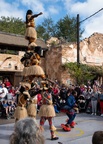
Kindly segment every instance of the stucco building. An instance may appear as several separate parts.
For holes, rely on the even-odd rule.
[[[23,66],[20,61],[20,60],[24,54],[27,49],[28,45],[28,41],[24,39],[26,38],[22,37],[24,36],[12,34],[1,32],[0,33],[0,80],[5,80],[3,79],[8,78],[12,84],[13,86],[14,84],[14,86],[19,84],[19,83],[22,79],[22,75],[21,75],[23,70]],[[43,55],[41,59],[42,59],[42,63],[41,64],[45,72],[45,65],[44,67],[45,61],[45,53],[47,49],[47,46],[46,46],[44,41],[40,39],[37,40],[37,45],[42,47],[43,53]]]

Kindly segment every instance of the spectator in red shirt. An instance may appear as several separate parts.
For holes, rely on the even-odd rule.
[[[39,111],[41,105],[42,99],[42,98],[41,94],[37,94],[37,111]]]
[[[14,87],[12,86],[9,91],[10,94],[11,92],[12,96],[15,96],[15,92],[16,92]]]
[[[11,85],[10,81],[8,80],[10,79],[6,79],[5,78],[4,83],[7,89],[10,89]]]
[[[52,92],[53,98],[53,103],[56,101],[58,101],[58,97],[60,92],[59,88],[57,84],[54,84],[53,89],[52,87],[53,94]]]

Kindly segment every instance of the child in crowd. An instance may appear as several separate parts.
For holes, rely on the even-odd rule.
[[[7,103],[5,99],[2,103],[4,110],[5,108],[6,116],[8,116],[9,110],[8,104]]]

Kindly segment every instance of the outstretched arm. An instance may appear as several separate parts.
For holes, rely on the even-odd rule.
[[[43,14],[41,11],[40,13],[32,15],[31,18],[32,19],[36,17],[38,17],[38,16]]]

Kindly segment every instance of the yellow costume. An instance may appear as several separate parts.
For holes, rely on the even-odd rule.
[[[32,15],[30,14],[27,15],[28,23],[26,23],[26,30],[25,37],[27,40],[31,40],[30,39],[34,41],[35,42],[37,38],[37,33],[35,29],[35,24],[34,19],[30,19]]]

